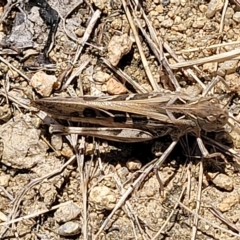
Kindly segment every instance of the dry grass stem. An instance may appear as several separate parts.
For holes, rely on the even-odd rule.
[[[159,85],[156,82],[153,76],[152,75],[151,71],[149,67],[145,56],[143,51],[141,42],[139,38],[138,33],[133,20],[129,9],[125,1],[126,0],[122,0],[123,7],[130,25],[134,35],[135,39],[139,52],[139,53],[141,57],[142,63],[148,77],[148,81],[149,80],[154,91],[160,91]]]
[[[198,215],[200,210],[201,204],[202,187],[203,175],[203,159],[199,164],[199,175],[198,186],[197,195],[196,206],[195,211],[196,215],[194,215],[193,226],[192,224],[191,240],[195,240],[196,239],[198,224]]]
[[[238,56],[239,56],[240,52],[240,49],[234,49],[234,50],[218,54],[217,54],[213,56],[206,57],[204,58],[187,61],[173,64],[170,64],[171,69],[176,69],[188,67],[195,65],[198,65],[206,63],[215,62],[221,62],[233,59]]]

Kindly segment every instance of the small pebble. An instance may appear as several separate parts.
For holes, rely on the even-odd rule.
[[[165,7],[169,5],[170,4],[170,0],[162,0],[162,5]],[[180,0],[178,0],[171,0],[175,2],[178,1]]]
[[[107,92],[110,94],[114,95],[127,93],[127,90],[124,85],[117,81],[113,78],[111,78],[107,83]]]
[[[161,22],[161,26],[166,28],[170,28],[173,24],[174,23],[172,19],[167,19]]]
[[[212,73],[216,72],[215,65],[215,63],[214,62],[210,63],[212,62],[203,64],[203,71],[207,72]]]
[[[139,160],[135,159],[130,159],[132,160],[128,160],[126,164],[126,165],[130,172],[131,171],[135,171],[141,169],[142,165],[142,164]]]
[[[192,27],[194,28],[198,28],[199,29],[203,28],[206,22],[206,19],[204,18],[198,18],[195,22],[194,20]]]
[[[108,58],[112,65],[115,66],[117,65],[122,57],[128,53],[129,53],[132,47],[132,42],[130,38],[127,34],[124,34],[120,36],[113,36],[108,45]]]
[[[240,12],[235,12],[235,14],[233,16],[233,20],[237,22],[238,24],[240,21]]]
[[[122,26],[122,20],[118,18],[116,19],[114,19],[111,24],[112,28],[116,30],[121,30]]]
[[[156,5],[155,11],[159,13],[159,14],[164,12],[164,9],[162,5],[158,5],[157,7]]]
[[[79,234],[81,231],[81,227],[79,223],[78,222],[74,222],[70,221],[72,222],[68,222],[60,226],[58,230],[58,234],[62,236],[73,236]]]
[[[105,186],[98,186],[93,188],[92,188],[89,195],[89,201],[93,203],[98,210],[111,210],[114,208],[117,201],[117,196],[115,192],[112,189]]]
[[[49,75],[42,71],[39,71],[33,75],[30,81],[30,85],[42,96],[45,97],[50,96],[51,92],[52,92],[53,86],[57,81],[57,78],[53,75]]]
[[[180,0],[180,3],[183,8],[186,4],[187,0]]]
[[[63,142],[62,137],[61,135],[57,134],[52,134],[51,137],[51,144],[54,148],[56,150],[61,150]]]
[[[7,222],[9,220],[8,216],[4,214],[4,213],[0,211],[0,221],[3,222]]]
[[[59,222],[64,223],[72,220],[77,218],[81,212],[82,211],[81,208],[74,203],[72,202],[71,202],[68,204],[63,206],[58,209],[57,210],[54,215],[56,221]]]
[[[85,28],[80,27],[81,28],[77,28],[75,31],[75,33],[78,37],[82,37],[84,34],[86,30]]]
[[[8,175],[2,172],[0,176],[0,186],[3,187],[8,187],[10,178],[10,175]]]
[[[97,8],[101,9],[99,10],[104,10],[109,4],[109,0],[93,0],[93,2]]]
[[[11,117],[12,116],[12,112],[8,104],[4,104],[6,105],[0,106],[0,120],[4,121],[2,122],[7,122]]]
[[[216,12],[221,10],[223,6],[223,1],[221,0],[211,0],[208,5],[208,7],[206,13],[206,17],[208,18],[212,18],[215,14]]]
[[[102,71],[97,71],[97,72],[93,74],[93,78],[96,82],[103,83],[107,82],[111,77],[111,75],[109,75],[109,74]]]
[[[125,167],[121,167],[121,168],[117,170],[117,172],[118,176],[122,179],[126,179],[126,178],[129,173],[128,169]]]
[[[233,189],[233,183],[231,178],[224,174],[221,174],[221,173],[217,175],[212,179],[212,183],[219,188],[223,189],[227,191],[232,191]]]
[[[71,147],[64,145],[61,151],[61,154],[66,157],[69,158],[73,156],[73,151]]]
[[[230,61],[226,61],[221,64],[220,65],[220,69],[221,69],[226,72],[226,74],[234,73],[235,72],[237,68],[238,60],[228,60]]]
[[[16,80],[19,76],[18,72],[15,71],[11,69],[9,69],[7,73],[9,78],[15,80]]]
[[[236,192],[227,197],[223,198],[222,202],[220,202],[217,206],[217,207],[221,212],[225,212],[229,210],[235,205],[239,203],[239,196]]]

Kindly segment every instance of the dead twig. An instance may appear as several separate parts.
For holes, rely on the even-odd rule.
[[[224,223],[231,229],[237,233],[240,233],[240,228],[235,225],[227,218],[218,210],[215,207],[211,206],[208,208],[211,213]]]
[[[141,42],[138,35],[137,30],[136,28],[133,20],[128,6],[127,5],[125,0],[122,0],[123,7],[130,25],[134,35],[135,39],[139,52],[139,53],[141,57],[144,68],[150,82],[154,91],[160,91],[160,89],[159,85],[158,85],[153,77],[147,61],[143,51]]]
[[[198,65],[211,62],[221,62],[233,59],[235,57],[239,56],[240,52],[240,51],[239,47],[238,49],[234,49],[234,50],[223,53],[217,54],[216,55],[203,58],[193,60],[189,61],[181,62],[173,64],[170,64],[171,69],[176,69],[193,66],[194,65]]]
[[[198,215],[200,210],[201,202],[202,185],[203,177],[203,159],[201,162],[200,160],[199,173],[198,190],[197,194],[197,198],[195,211],[196,215],[194,215],[193,225],[192,227],[191,240],[197,239],[196,238],[197,231],[198,219]]]
[[[114,66],[105,58],[101,58],[106,65],[113,71],[118,75],[125,81],[129,83],[136,91],[138,93],[147,93],[147,91],[139,84],[135,81],[133,79],[120,69]]]

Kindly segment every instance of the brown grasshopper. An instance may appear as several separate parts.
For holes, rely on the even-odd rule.
[[[172,151],[181,136],[189,132],[195,133],[200,150],[204,157],[211,157],[220,156],[225,160],[224,156],[220,153],[209,154],[202,141],[200,134],[201,130],[209,132],[222,130],[228,119],[228,113],[226,108],[217,98],[211,97],[193,98],[184,94],[169,92],[162,93],[121,95],[117,96],[91,97],[87,96],[81,97],[70,98],[55,97],[39,99],[33,102],[34,106],[46,112],[52,116],[60,119],[100,125],[104,127],[68,127],[56,124],[50,126],[50,133],[67,134],[76,134],[93,136],[109,140],[125,142],[137,142],[150,140],[161,136],[170,135],[173,141],[153,166],[149,167],[147,173],[154,169],[159,182],[161,191],[163,192],[163,185],[158,170],[164,161]]]
[[[92,127],[88,128],[72,127],[66,127],[59,125],[52,125],[50,128],[51,132],[56,133],[65,134],[76,133],[84,135],[94,136],[114,141],[135,142],[144,141],[170,134],[173,139],[177,139],[181,136],[188,132],[193,132],[199,137],[201,129],[208,132],[213,131],[220,131],[228,120],[228,113],[225,107],[220,103],[218,99],[213,97],[193,98],[184,94],[170,92],[164,93],[140,94],[134,94],[114,96],[94,97],[87,96],[76,98],[71,97],[67,98],[55,97],[39,99],[34,101],[33,105],[38,108],[59,119],[64,119],[76,122],[82,122],[100,125],[105,127]]]

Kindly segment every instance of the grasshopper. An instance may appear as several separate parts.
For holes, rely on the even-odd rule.
[[[89,96],[79,97],[69,97],[65,98],[59,97],[55,97],[39,99],[34,101],[33,105],[39,109],[44,111],[54,117],[71,121],[96,124],[104,127],[90,127],[85,128],[75,127],[67,127],[59,125],[51,125],[50,130],[53,133],[68,134],[75,133],[103,138],[108,140],[130,142],[137,142],[149,140],[170,134],[173,139],[177,139],[188,132],[193,132],[200,137],[200,131],[204,130],[208,132],[222,130],[228,119],[228,113],[226,108],[221,104],[217,98],[211,97],[193,98],[185,94],[168,92],[144,94],[130,94],[114,96],[93,97]]]
[[[158,170],[162,164],[175,147],[180,137],[186,133],[193,132],[196,136],[198,145],[203,156],[208,158],[219,156],[225,160],[225,157],[220,153],[209,154],[202,141],[200,133],[203,130],[209,132],[221,131],[228,120],[229,115],[225,106],[215,97],[203,97],[193,98],[185,94],[169,92],[159,92],[161,93],[141,94],[132,94],[115,96],[93,97],[89,96],[64,98],[60,97],[55,97],[39,99],[34,101],[32,105],[54,117],[71,121],[96,124],[102,127],[69,127],[54,124],[50,126],[50,133],[67,134],[77,134],[97,137],[109,140],[124,142],[138,142],[150,140],[167,135],[171,136],[172,142],[161,156],[146,172],[147,173],[154,169],[160,185],[161,192],[163,192],[163,184],[159,175]]]

